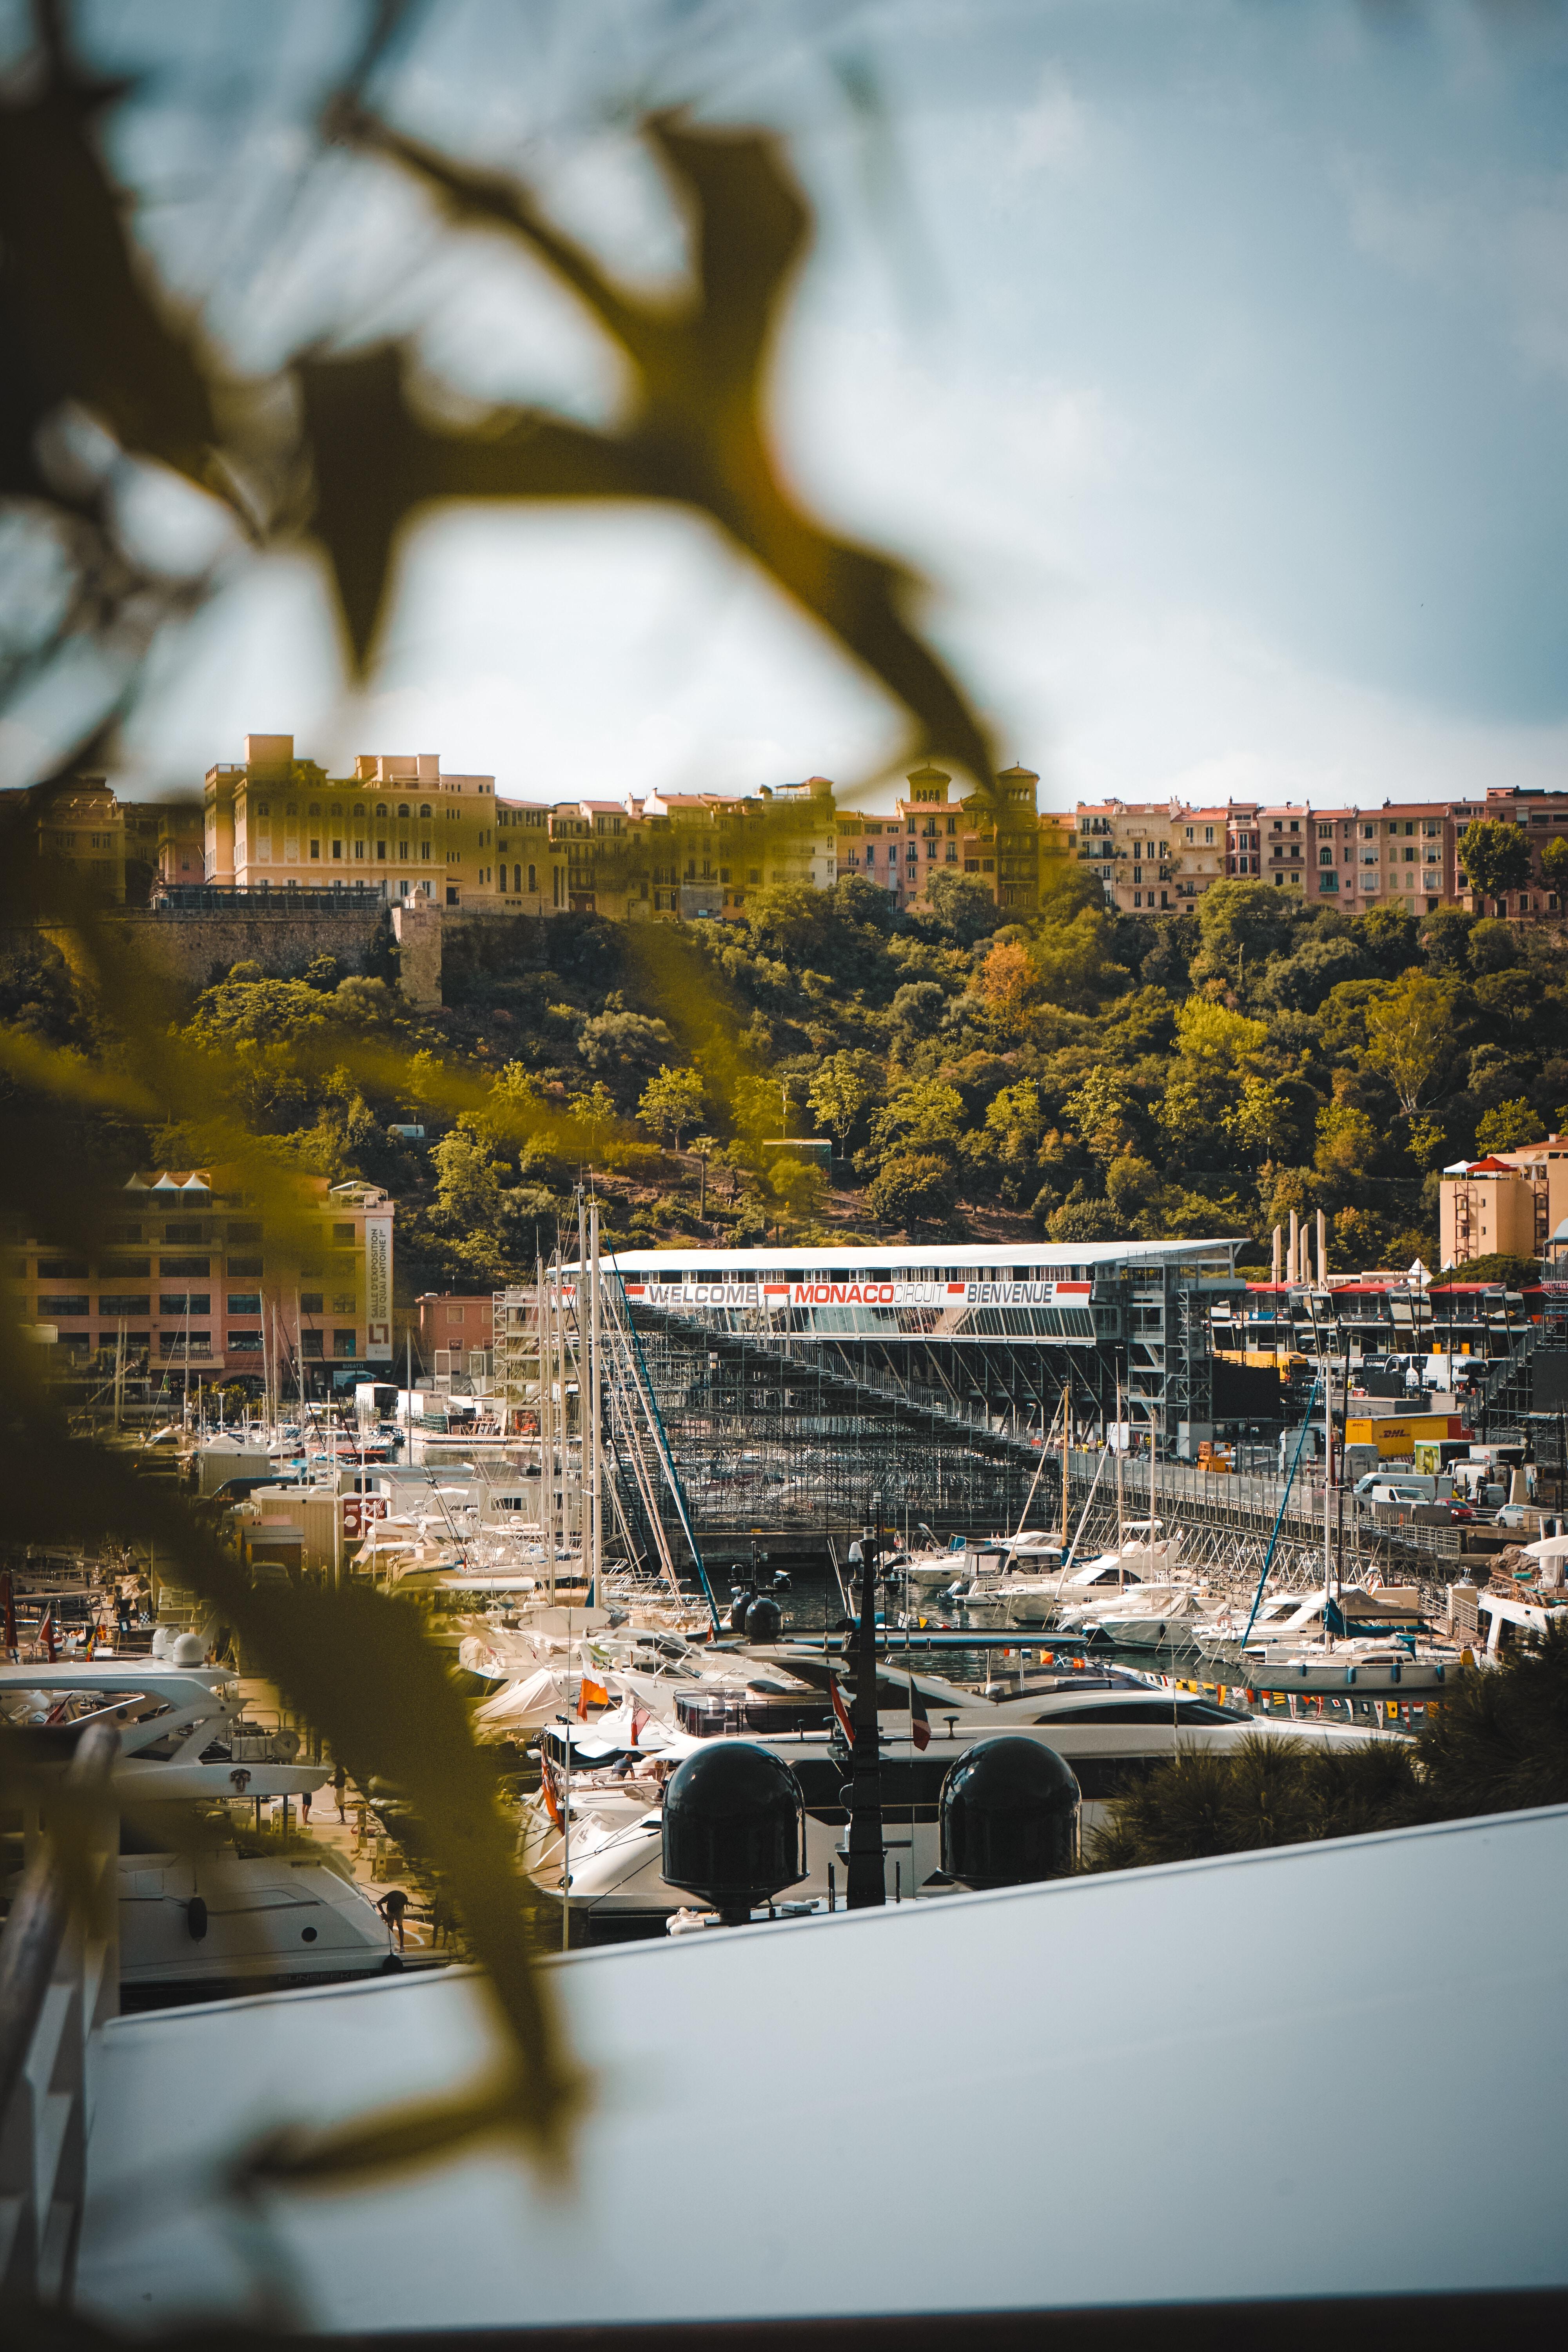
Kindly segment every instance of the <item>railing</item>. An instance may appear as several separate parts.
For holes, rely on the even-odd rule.
[[[96,1815],[86,1842],[85,1869],[71,1870],[54,1836],[41,1832],[0,1937],[0,2301],[58,2304],[69,2294],[81,2215],[93,2094],[93,2036],[118,2007],[117,1834],[107,1801],[107,1784],[121,1737],[112,1723],[98,1723],[84,1733],[65,1779],[78,1802]],[[76,1906],[84,1892],[102,1916],[84,1921]]]
[[[166,885],[156,890],[150,903],[153,913],[222,913],[236,908],[247,914],[268,909],[280,914],[325,909],[364,911],[385,904],[382,886],[374,883],[327,883],[300,885],[287,883],[235,887],[214,884]]]

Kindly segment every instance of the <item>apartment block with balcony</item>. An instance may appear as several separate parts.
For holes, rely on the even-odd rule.
[[[394,1213],[389,1196],[374,1186],[306,1177],[303,1202],[286,1221],[268,1218],[236,1167],[134,1173],[107,1204],[103,1244],[93,1257],[70,1258],[29,1238],[11,1241],[6,1275],[26,1320],[53,1337],[62,1368],[108,1362],[119,1352],[127,1369],[184,1382],[268,1374],[310,1394],[324,1392],[333,1378],[391,1361]]]
[[[1384,804],[1380,810],[1350,812],[1355,837],[1358,911],[1379,903],[1418,917],[1454,898],[1456,824],[1448,803]]]
[[[1099,877],[1108,904],[1122,913],[1145,915],[1185,911],[1208,880],[1224,870],[1226,834],[1223,814],[1185,812],[1174,801],[1138,803],[1112,798],[1100,803],[1077,803],[1077,857]],[[1180,832],[1186,818],[1191,818],[1194,840],[1183,845]]]
[[[998,905],[1020,914],[1035,911],[1039,902],[1042,844],[1041,823],[1036,807],[1038,775],[1018,764],[1000,772],[990,797],[976,793],[952,799],[952,775],[929,761],[906,776],[907,790],[888,816],[845,810],[837,815],[837,874],[859,873],[887,888],[900,909],[928,903],[931,877],[945,871],[959,871],[981,881]]]
[[[558,910],[566,904],[565,860],[552,839],[551,806],[498,797],[495,803],[497,901],[507,911],[537,915]]]
[[[1523,830],[1532,853],[1532,870],[1529,883],[1510,896],[1504,910],[1510,919],[1561,919],[1564,910],[1561,894],[1542,871],[1541,854],[1551,840],[1568,837],[1568,793],[1554,793],[1542,788],[1508,790],[1489,787],[1482,805],[1469,811],[1469,815],[1514,824]],[[1464,902],[1479,908],[1479,900],[1472,891]]]

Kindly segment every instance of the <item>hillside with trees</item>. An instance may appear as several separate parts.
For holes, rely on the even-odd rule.
[[[1568,951],[1548,935],[1447,908],[1420,922],[1386,908],[1351,920],[1257,882],[1220,882],[1184,917],[1142,922],[1106,911],[1091,877],[1059,866],[1040,917],[1007,924],[972,878],[943,876],[931,909],[900,916],[868,881],[754,893],[742,921],[667,928],[568,915],[458,934],[448,953],[446,1008],[417,1015],[404,1006],[390,948],[379,977],[344,976],[328,957],[289,981],[241,963],[181,1011],[186,1042],[221,1054],[244,1117],[286,1157],[320,1172],[385,1183],[400,1199],[399,1288],[480,1286],[525,1274],[551,1245],[582,1169],[595,1169],[612,1243],[888,1240],[1247,1234],[1259,1246],[1289,1212],[1326,1212],[1336,1267],[1436,1261],[1436,1169],[1456,1157],[1530,1139],[1568,1120]],[[53,949],[13,951],[0,978],[6,1017],[79,1050],[102,1045],[113,1024],[86,1003]],[[775,1144],[802,1137],[832,1138],[835,1173]],[[148,1131],[137,1154],[180,1162],[179,1133]],[[463,1076],[467,1108],[451,1108],[452,1073]],[[423,1144],[390,1134],[405,1123],[426,1128]]]

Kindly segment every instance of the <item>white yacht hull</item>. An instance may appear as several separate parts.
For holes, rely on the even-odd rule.
[[[172,1853],[121,1856],[119,1914],[121,1992],[134,2006],[153,1999],[348,1979],[394,1971],[400,1964],[395,1936],[367,1893],[325,1864],[285,1853],[245,1858],[224,1852],[194,1857]]]

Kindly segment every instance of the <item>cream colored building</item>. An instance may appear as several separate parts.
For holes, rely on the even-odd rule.
[[[209,768],[205,785],[205,881],[216,887],[249,889],[371,885],[390,902],[419,897],[444,907],[500,906],[500,828],[493,776],[443,774],[437,754],[361,756],[350,778],[331,778],[316,761],[297,758],[291,735],[248,735],[243,761]]]
[[[1444,1268],[1459,1267],[1473,1260],[1495,1254],[1530,1257],[1539,1255],[1552,1228],[1546,1222],[1546,1167],[1522,1169],[1510,1164],[1511,1156],[1489,1155],[1472,1163],[1458,1163],[1444,1171],[1440,1191],[1439,1260]]]

